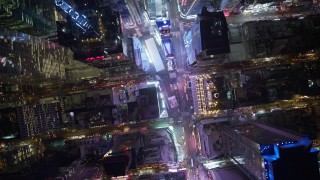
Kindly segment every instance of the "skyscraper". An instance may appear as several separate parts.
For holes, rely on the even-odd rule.
[[[203,7],[203,6],[208,7],[212,7],[214,1],[212,0],[181,0],[180,6],[181,12],[183,16],[195,16],[200,13]]]
[[[0,53],[1,59],[0,74],[5,75],[9,77],[19,77],[21,76],[34,78],[66,79],[65,71],[66,65],[70,64],[70,60],[72,60],[72,56],[71,51],[47,40],[17,32],[8,31],[4,29],[1,29],[0,40]]]
[[[54,1],[32,0],[33,1],[27,0],[5,0],[0,2],[0,24],[5,27],[12,30],[16,30],[28,34],[36,36],[43,36],[45,37],[55,35],[56,29],[55,20]]]
[[[241,1],[242,0],[222,0],[220,6],[221,10],[222,10],[226,13],[224,14],[229,16],[232,11],[238,6]]]
[[[230,48],[228,34],[228,27],[225,16],[224,16],[223,12],[209,12],[207,8],[203,6],[202,13],[198,14],[197,19],[194,25],[187,36],[189,43],[186,48],[187,52],[187,60],[190,65],[194,64],[198,61],[210,60],[218,56],[223,56],[226,54],[230,53]]]
[[[150,20],[156,20],[158,18],[167,18],[166,11],[166,5],[165,1],[161,0],[143,0],[143,5],[148,15]]]
[[[237,126],[224,132],[224,138],[225,138],[227,154],[243,168],[256,179],[270,180],[279,179],[307,179],[311,180],[319,178],[319,172],[317,158],[318,150],[311,148],[312,142],[310,139],[267,126],[261,124],[250,122],[252,123]]]
[[[26,138],[34,136],[42,132],[59,128],[61,124],[61,110],[60,103],[56,102],[56,103],[41,104],[33,105],[34,104],[17,107],[17,116],[20,128],[20,134],[21,138]]]
[[[58,21],[57,26],[58,42],[63,45],[69,46],[74,53],[74,58],[86,62],[91,63],[98,67],[111,67],[122,60],[126,60],[122,37],[122,26],[119,12],[113,9],[113,4],[109,2],[105,4],[99,4],[98,1],[93,1],[85,6],[81,5],[85,2],[79,0],[75,2],[75,8],[64,1],[56,1],[56,7],[65,17],[66,15],[65,21]],[[124,61],[125,63],[129,61]]]

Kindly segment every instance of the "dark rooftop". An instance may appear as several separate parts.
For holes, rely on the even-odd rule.
[[[222,179],[242,180],[249,180],[250,178],[241,171],[237,166],[233,165],[228,165],[227,167],[223,167],[210,170],[212,173],[216,174]]]
[[[151,87],[149,88],[139,89],[138,106],[140,114],[142,120],[158,118],[159,116],[159,108],[158,104],[157,91],[156,87]]]
[[[230,49],[228,35],[228,28],[227,24],[226,19],[223,12],[210,12],[206,10],[208,9],[204,7],[202,10],[201,14],[197,14],[200,21],[201,42],[201,46],[203,51],[207,50],[206,54],[209,55],[214,55],[221,54],[230,53]]]
[[[255,142],[258,144],[267,145],[279,143],[287,141],[296,141],[296,139],[283,135],[277,132],[273,131],[273,128],[268,129],[264,128],[251,124],[245,124],[247,125],[243,125],[236,127],[234,131]],[[279,131],[280,133],[280,130],[276,130]]]

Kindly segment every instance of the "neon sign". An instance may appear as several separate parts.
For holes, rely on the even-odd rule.
[[[86,58],[86,61],[90,61],[101,60],[109,60],[107,59],[106,59],[104,55],[99,55],[101,56],[90,57]],[[122,56],[121,55],[117,55],[115,56],[109,56],[114,58],[112,59],[115,59],[120,60]]]
[[[88,61],[100,60],[104,59],[104,56],[103,55],[99,56],[86,58],[87,62]]]

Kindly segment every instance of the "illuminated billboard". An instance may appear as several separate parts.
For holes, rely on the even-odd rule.
[[[170,34],[171,24],[170,20],[157,20],[156,23],[158,30],[159,31],[161,35],[165,35]]]

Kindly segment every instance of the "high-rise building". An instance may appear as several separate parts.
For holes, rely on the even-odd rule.
[[[122,21],[124,27],[128,29],[133,28],[135,26],[135,22],[129,11],[128,6],[126,4],[125,0],[116,0],[117,2],[119,12],[121,17],[121,21]],[[138,11],[139,13],[139,10]]]
[[[165,18],[166,20],[167,16],[167,12],[166,14],[167,9],[166,6],[166,2],[163,0],[142,0],[142,3],[148,15],[150,20],[153,20]]]
[[[41,142],[38,143],[40,144],[35,145],[21,144],[23,145],[8,146],[2,147],[0,154],[0,170],[5,171],[12,168],[16,167],[19,165],[26,163],[32,159],[38,159],[43,158],[45,148]],[[18,176],[18,172],[17,175],[15,176]]]
[[[315,61],[297,63],[294,65],[289,62],[281,64],[275,62],[268,64],[268,67],[260,66],[254,66],[250,65],[253,61],[245,61],[240,63],[227,63],[221,66],[216,66],[214,73],[211,73],[199,75],[190,75],[191,89],[193,93],[194,112],[198,114],[202,114],[204,115],[213,113],[217,110],[225,109],[230,109],[249,106],[253,106],[276,102],[280,100],[285,100],[292,99],[294,95],[309,96],[316,96],[320,93],[318,82],[319,77],[318,73],[320,68],[319,62]]]
[[[89,2],[81,0],[73,1],[76,6],[72,6],[65,1],[60,0],[56,0],[56,8],[66,17],[64,21],[58,21],[57,26],[58,42],[63,45],[70,47],[74,54],[74,58],[83,62],[92,64],[94,66],[101,68],[108,68],[118,66],[129,66],[133,64],[133,61],[128,60],[127,56],[127,39],[123,39],[122,36],[123,31],[119,12],[113,7],[114,3],[106,3],[102,4],[97,1],[91,1]]]
[[[20,135],[22,139],[26,138],[31,137],[43,132],[60,128],[61,122],[61,108],[60,103],[56,102],[57,103],[40,104],[32,105],[34,104],[17,107],[17,118],[19,123],[20,129]]]
[[[48,37],[49,36],[55,35],[56,29],[54,5],[54,1],[32,0],[33,1],[27,0],[6,0],[4,1],[0,1],[0,25],[9,29],[18,31],[26,33],[31,35]]]
[[[183,16],[195,16],[200,13],[201,13],[201,11],[204,6],[207,7],[214,8],[214,0],[179,0],[181,1],[179,5],[181,12]]]
[[[220,6],[221,10],[223,10],[226,16],[229,16],[232,11],[240,4],[241,0],[222,0]]]
[[[318,151],[315,149],[311,148],[312,142],[310,139],[296,135],[258,123],[250,123],[236,126],[224,131],[223,136],[226,147],[227,154],[255,179],[270,180],[293,179],[319,179],[319,172],[317,159]]]
[[[198,149],[201,156],[206,158],[211,159],[217,158],[225,154],[225,148],[224,150],[225,145],[223,143],[222,134],[225,127],[228,127],[229,120],[233,118],[234,117],[228,116],[224,116],[226,117],[220,117],[212,119],[205,120],[197,125],[195,129],[199,138],[197,138],[198,142]]]
[[[136,169],[137,164],[136,153],[137,155],[139,149],[142,147],[141,138],[141,134],[139,133],[127,133],[129,134],[124,134],[113,136],[113,145],[109,151],[104,155],[103,160],[102,159],[103,163],[104,170],[107,176],[112,177],[121,176],[125,176],[126,174],[126,170],[132,169]]]
[[[309,42],[305,36],[305,34],[312,34],[306,32],[309,28],[306,26],[304,27],[305,20],[296,17],[294,18],[267,20],[246,22],[241,25],[229,25],[229,32],[230,46],[231,52],[229,56],[230,61],[242,61],[248,59],[262,57],[266,57],[275,56],[281,54],[290,53],[294,52],[298,49],[307,49],[306,43]]]
[[[189,45],[186,47],[188,64],[192,65],[198,62],[196,61],[205,61],[219,58],[223,59],[226,54],[230,53],[230,48],[228,36],[228,27],[225,16],[224,16],[223,12],[209,12],[207,8],[203,7],[201,14],[198,14],[196,22],[190,31],[190,35],[186,37],[186,41],[190,41]]]
[[[93,60],[90,58],[96,59],[103,58],[105,55],[119,53],[114,51],[122,51],[122,43],[121,39],[122,33],[120,22],[120,17],[118,12],[112,9],[111,5],[109,4],[102,6],[98,5],[96,2],[92,2],[87,6],[83,6],[79,3],[84,3],[81,1],[77,1],[75,2],[77,6],[73,7],[64,1],[56,1],[56,8],[62,12],[60,13],[66,16],[66,21],[62,21],[58,22],[58,33],[59,43],[65,45],[70,46],[72,50],[75,54],[75,58],[81,60]],[[83,19],[75,17],[83,17]]]
[[[0,38],[0,51],[1,61],[0,72],[3,76],[12,77],[22,77],[37,78],[62,79],[66,79],[65,70],[66,66],[71,63],[72,57],[71,51],[52,42],[36,37],[24,34],[24,33],[8,31],[4,29],[1,29]]]
[[[320,124],[320,119],[318,118],[319,114],[318,110],[320,106],[312,106],[314,107],[302,108],[298,108],[286,110],[273,109],[272,111],[268,113],[258,114],[254,115],[257,122],[264,123],[268,125],[274,126],[294,132],[301,133],[307,135],[311,139],[317,139],[317,133],[320,129],[317,124]]]

